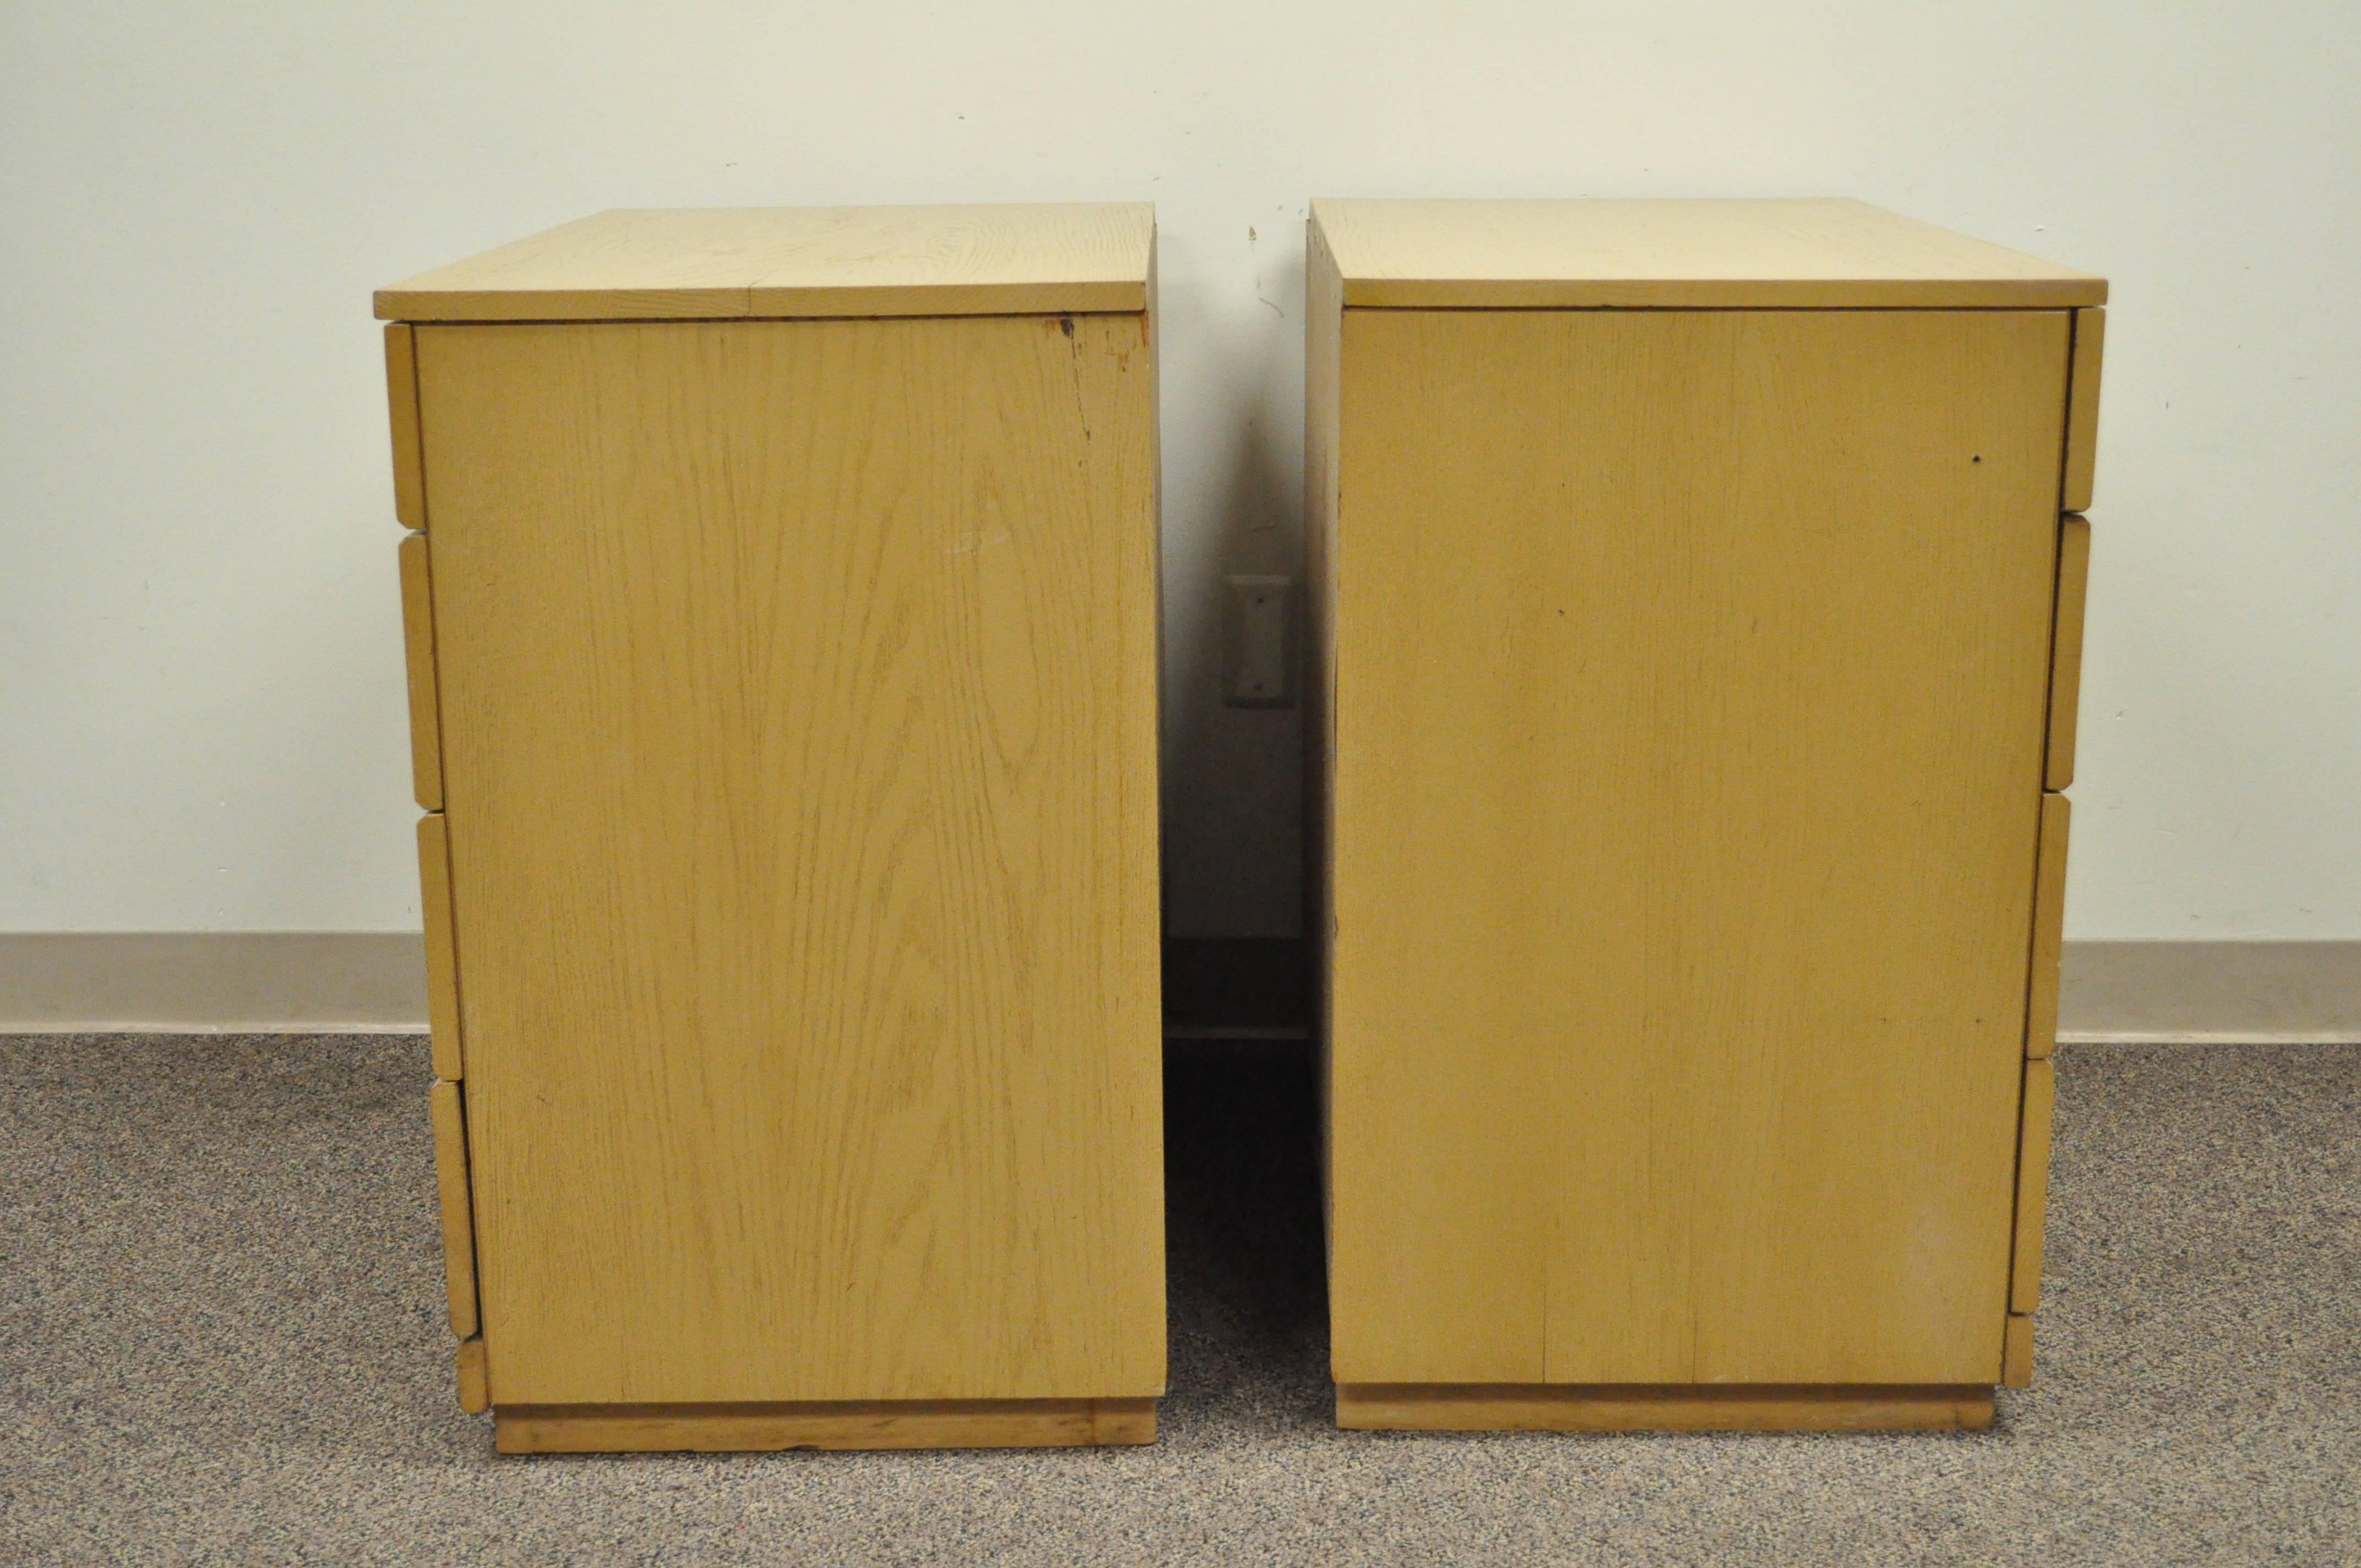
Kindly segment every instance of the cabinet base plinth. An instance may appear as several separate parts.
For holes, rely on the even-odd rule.
[[[829,1401],[777,1403],[566,1405],[495,1406],[495,1448],[504,1453],[1026,1447],[1147,1444],[1156,1438],[1156,1399],[1151,1398],[1056,1399]]]
[[[1993,1418],[1993,1390],[1982,1385],[1636,1385],[1338,1384],[1336,1423],[1345,1429],[1424,1431],[1971,1431],[1988,1429]]]

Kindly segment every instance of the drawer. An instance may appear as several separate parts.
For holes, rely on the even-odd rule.
[[[2070,514],[2061,519],[2059,537],[2048,733],[2045,766],[2045,789],[2055,792],[2069,788],[2073,780],[2088,576],[2092,538],[2090,524],[2081,516]]]
[[[2035,1340],[2035,1319],[2032,1315],[2011,1313],[2005,1320],[2001,1385],[2014,1388],[2023,1388],[2031,1387]]]
[[[2031,942],[2025,1047],[2028,1058],[2048,1058],[2054,1049],[2058,1030],[2063,910],[2070,824],[2071,803],[2067,796],[2052,793],[2042,795],[2037,857],[2034,925]]]
[[[489,1407],[488,1368],[485,1346],[480,1335],[461,1341],[456,1347],[456,1369],[458,1403],[463,1411],[473,1414],[484,1412]]]
[[[2062,491],[2060,510],[2080,513],[2091,506],[2092,499],[2105,313],[2102,307],[2075,310]]]
[[[441,811],[443,801],[438,687],[434,648],[428,543],[424,533],[407,534],[398,550],[406,656],[414,796],[418,805],[428,812]]]
[[[479,1322],[471,1197],[466,1140],[463,1091],[457,1083],[437,1080],[429,1091],[434,1144],[439,1205],[445,1261],[449,1319],[454,1333],[463,1340],[478,1333]]]
[[[396,519],[407,529],[423,530],[426,524],[424,499],[423,450],[413,327],[405,322],[388,324],[384,337]]]
[[[446,819],[438,812],[420,818],[417,834],[434,1073],[438,1079],[456,1082],[463,1078],[464,1055],[461,1038],[455,932],[452,916]]]
[[[2047,1058],[2033,1058],[2025,1064],[2021,1106],[2014,1242],[2011,1268],[2010,1309],[2013,1313],[2031,1314],[2038,1306],[2055,1090],[2054,1064]]]

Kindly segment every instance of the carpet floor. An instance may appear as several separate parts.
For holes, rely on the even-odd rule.
[[[1330,1423],[1309,1066],[1280,1047],[1177,1056],[1170,1073],[1171,1384],[1156,1447],[1102,1451],[498,1459],[487,1420],[455,1409],[432,1186],[424,1044],[416,1038],[0,1038],[0,1563],[2361,1563],[2361,1048],[2080,1047],[2063,1050],[2037,1388],[2004,1397],[1992,1432],[1947,1436],[1434,1436],[1338,1432]]]

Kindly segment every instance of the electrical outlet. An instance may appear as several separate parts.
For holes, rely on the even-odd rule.
[[[1294,706],[1295,623],[1292,578],[1283,576],[1233,575],[1225,578],[1223,663],[1224,706],[1249,707],[1290,707]]]

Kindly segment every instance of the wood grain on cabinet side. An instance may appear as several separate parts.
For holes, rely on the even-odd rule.
[[[436,1078],[456,1082],[465,1077],[456,927],[452,905],[451,861],[445,814],[433,813],[420,817],[416,831],[419,862],[432,1066]]]
[[[430,1107],[434,1144],[441,1229],[445,1254],[449,1319],[454,1334],[464,1340],[476,1335],[479,1328],[474,1238],[460,1085],[437,1080],[430,1088]]]
[[[2047,1058],[2053,1053],[2058,1039],[2063,918],[2070,834],[2071,800],[2064,795],[2047,793],[2041,796],[2035,876],[2032,931],[2027,980],[2024,1050],[2027,1058]]]
[[[2014,1242],[2011,1264],[2009,1302],[2012,1313],[2030,1314],[2038,1308],[2056,1080],[2053,1060],[2029,1058],[2025,1064],[2015,1202]]]
[[[392,473],[396,518],[405,529],[415,531],[425,528],[423,466],[413,328],[404,321],[388,323],[383,334],[390,434]]]
[[[2092,532],[2086,518],[2070,514],[2061,518],[2049,694],[2049,716],[2045,767],[2045,788],[2051,792],[2065,791],[2073,782]]]
[[[1139,315],[420,328],[436,491],[437,641],[468,1048],[467,1107],[482,1307],[504,1403],[1155,1396],[1165,1378],[1158,891],[1155,367],[1148,321]]]
[[[428,543],[423,533],[406,533],[398,550],[404,633],[414,797],[419,806],[429,813],[439,811],[443,806],[438,706],[436,690]]]
[[[1156,1401],[1149,1398],[1093,1399],[875,1401],[753,1404],[560,1406],[502,1406],[495,1411],[496,1449],[500,1453],[725,1452],[796,1450],[876,1450],[1134,1445],[1152,1443],[1156,1435]]]
[[[2093,497],[2106,312],[2102,308],[2086,308],[2074,311],[2072,370],[2069,391],[2064,470],[2060,510],[2077,514],[2090,509]]]
[[[2004,1297],[2051,620],[2067,322],[2063,312],[1415,312],[1344,311],[1340,547],[1335,559],[1332,1298],[1340,1381],[1989,1383],[1996,1370],[1990,1307]]]

